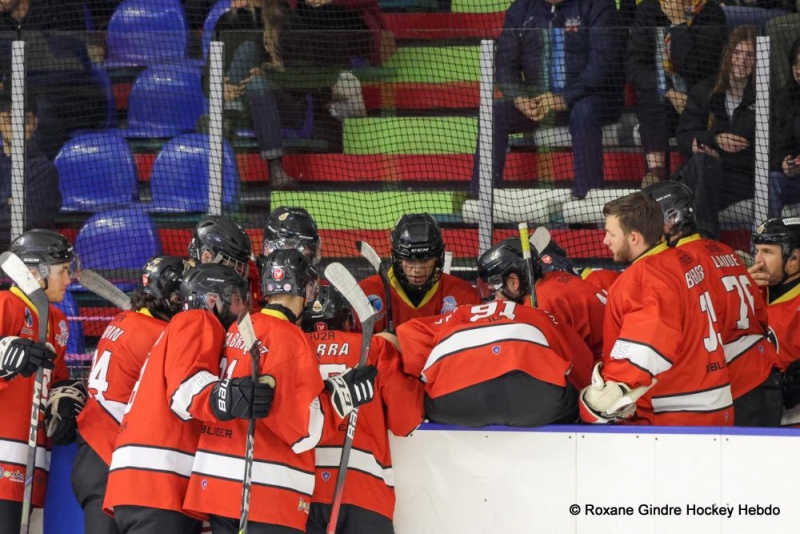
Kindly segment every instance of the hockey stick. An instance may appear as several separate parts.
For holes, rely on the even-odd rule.
[[[98,273],[90,269],[82,269],[79,275],[79,282],[87,289],[93,293],[103,298],[122,310],[131,310],[131,305],[130,298],[121,290]]]
[[[395,334],[390,284],[387,271],[383,265],[379,255],[366,241],[357,241],[356,246],[363,257],[369,262],[380,277],[384,286],[385,299],[386,303],[387,325],[387,332]]]
[[[252,473],[254,458],[255,427],[256,417],[251,417],[248,422],[248,430],[245,453],[245,466],[240,514],[239,533],[246,534],[249,515],[251,491]],[[273,377],[268,375],[259,378],[260,360],[260,346],[256,338],[249,312],[244,311],[240,316],[237,322],[239,331],[251,358],[251,377],[254,383],[260,382],[275,387],[275,381]]]
[[[39,320],[38,331],[38,342],[43,344],[47,343],[47,336],[49,317],[49,300],[38,282],[29,269],[19,257],[10,252],[4,252],[0,257],[0,266],[3,270],[25,294],[33,304]],[[28,453],[25,474],[25,482],[20,529],[20,534],[27,534],[29,530],[32,496],[39,423],[39,417],[41,409],[41,397],[44,369],[40,366],[35,373],[28,445]]]
[[[373,333],[375,318],[375,311],[363,291],[350,273],[340,263],[332,263],[325,270],[325,276],[340,292],[353,307],[362,325],[362,344],[358,367],[364,367],[367,362],[371,340]],[[326,534],[334,534],[342,502],[344,485],[353,440],[355,432],[359,408],[355,407],[350,413],[346,435],[344,440],[329,522]]]
[[[530,244],[527,223],[521,221],[518,226],[523,257],[525,264],[526,275],[530,290],[530,303],[532,307],[536,308],[538,305],[535,290],[535,282],[536,282],[533,269]]]
[[[534,250],[535,250],[540,256],[551,242],[551,237],[548,229],[543,226],[538,226],[535,230],[530,239],[530,243]]]
[[[444,255],[444,259],[443,272],[445,274],[450,274],[452,267],[453,257],[453,253],[450,251],[446,251]]]

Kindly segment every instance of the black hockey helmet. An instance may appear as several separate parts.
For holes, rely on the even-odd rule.
[[[32,229],[20,235],[11,243],[10,251],[15,254],[29,267],[37,267],[41,278],[46,281],[50,273],[49,266],[67,263],[71,263],[71,271],[76,271],[79,266],[77,257],[69,240],[60,233],[45,229]]]
[[[520,280],[520,299],[529,293],[530,289],[525,274],[525,264],[519,238],[508,238],[495,245],[482,254],[478,260],[478,274],[482,281],[494,290],[503,292],[507,297],[511,298],[505,291],[505,281],[511,273],[517,274]]]
[[[782,249],[782,253],[784,262],[788,259],[794,249],[800,248],[800,218],[796,217],[789,217],[785,218],[773,218],[766,221],[757,227],[752,236],[752,244],[780,245]]]
[[[180,287],[184,310],[195,309],[204,309],[210,311],[216,315],[226,330],[238,318],[231,311],[231,307],[235,294],[248,308],[250,296],[248,283],[238,272],[231,267],[215,263],[196,265],[186,273]]]
[[[681,182],[673,181],[663,181],[649,185],[643,191],[656,201],[662,209],[665,226],[669,229],[665,232],[668,238],[674,237],[682,233],[693,233],[696,228],[696,209],[694,194],[690,188]]]
[[[403,215],[396,224],[391,233],[392,253],[392,265],[394,274],[403,288],[409,288],[410,284],[401,264],[401,260],[422,260],[432,258],[436,258],[435,266],[432,274],[422,286],[411,288],[417,291],[426,291],[439,281],[443,270],[445,248],[441,232],[437,222],[429,213]]]
[[[264,258],[262,265],[261,280],[261,286],[262,294],[266,297],[271,295],[286,294],[303,297],[306,303],[313,302],[317,295],[318,285],[318,273],[307,256],[297,249],[277,249]]]
[[[310,306],[306,307],[303,313],[301,327],[306,332],[312,332],[324,330],[341,330],[346,331],[350,330],[354,323],[352,306],[333,285],[320,286],[318,296]]]
[[[194,229],[192,240],[188,248],[189,255],[199,263],[203,252],[207,250],[213,255],[211,263],[218,263],[225,262],[243,276],[247,277],[252,248],[250,239],[242,227],[228,217],[222,216],[208,216],[201,219]]]
[[[182,280],[185,267],[184,260],[176,256],[164,255],[156,255],[147,262],[142,271],[141,285],[144,293],[149,294],[158,299],[164,299],[169,300],[171,296],[175,291],[179,291]]]
[[[320,262],[320,249],[321,241],[316,223],[306,209],[301,207],[279,207],[271,212],[263,230],[262,256],[266,256],[275,250],[280,249],[295,248],[307,255],[315,266]]]

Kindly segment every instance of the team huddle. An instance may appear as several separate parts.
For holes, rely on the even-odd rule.
[[[391,265],[358,283],[376,315],[362,325],[348,297],[321,278],[320,236],[312,217],[302,208],[277,208],[269,217],[258,256],[243,228],[225,216],[206,216],[195,227],[187,259],[159,254],[143,267],[140,285],[130,297],[131,309],[116,315],[99,339],[87,385],[69,378],[66,367],[67,319],[56,307],[71,282],[76,258],[69,240],[54,231],[31,230],[16,238],[9,249],[25,263],[50,301],[46,342],[37,339],[39,314],[26,293],[16,286],[0,293],[0,396],[7,415],[0,433],[0,468],[13,475],[0,481],[0,524],[17,531],[23,519],[24,473],[35,374],[43,368],[41,425],[30,502],[43,506],[50,446],[78,442],[72,477],[73,490],[85,514],[86,533],[199,532],[205,520],[213,533],[258,533],[393,533],[394,481],[388,435],[408,436],[423,420],[472,427],[499,425],[526,427],[575,422],[660,425],[769,426],[797,423],[800,394],[800,352],[793,337],[800,293],[800,219],[770,219],[754,231],[755,263],[749,270],[729,246],[703,237],[696,227],[693,193],[677,182],[663,182],[605,205],[605,243],[625,271],[577,270],[554,240],[534,240],[532,259],[527,256],[527,240],[505,239],[478,257],[478,289],[445,271],[445,245],[438,224],[428,213],[401,216],[391,233]],[[337,474],[344,449],[350,455],[345,485],[337,490]],[[358,432],[348,431],[348,418],[357,412]],[[250,503],[244,514],[243,487]],[[250,323],[257,342],[248,342]]]

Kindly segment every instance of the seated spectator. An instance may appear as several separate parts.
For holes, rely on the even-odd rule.
[[[719,75],[704,80],[692,88],[684,111],[680,118],[677,131],[680,152],[689,161],[676,172],[676,177],[694,191],[698,209],[697,227],[715,239],[719,237],[719,211],[739,201],[754,197],[755,139],[755,95],[756,29],[752,26],[740,26],[732,32],[723,54]]]
[[[281,34],[287,8],[278,0],[233,0],[231,9],[218,20],[215,29],[219,40],[225,44],[224,72],[224,101],[225,115],[230,127],[253,127],[258,141],[261,157],[269,163],[271,187],[276,188],[294,187],[296,181],[283,169],[282,158],[284,153],[280,126],[293,128],[301,126],[304,120],[306,107],[305,99],[278,87],[271,78],[271,73],[285,69],[281,49]],[[207,90],[209,82],[207,65],[204,86]]]
[[[61,207],[62,199],[59,189],[58,172],[53,163],[46,158],[31,139],[37,128],[37,119],[35,110],[32,104],[26,108],[25,135],[27,146],[25,172],[25,194],[24,198],[25,214],[23,232],[34,228],[49,229],[54,228],[54,218]],[[0,153],[0,250],[8,250],[11,239],[11,204],[12,200],[11,177],[12,126],[11,119],[11,98],[3,94],[0,98],[0,134],[3,144]],[[16,203],[21,200],[16,198]]]
[[[621,59],[621,35],[613,30],[617,16],[614,2],[610,0],[516,0],[507,11],[503,30],[497,44],[496,63],[496,80],[503,97],[494,102],[492,172],[494,187],[501,185],[505,163],[509,134],[533,131],[546,119],[555,118],[558,123],[568,123],[572,138],[575,181],[572,192],[575,197],[584,198],[591,188],[603,187],[602,126],[617,119],[622,105],[621,77],[617,80]],[[479,186],[479,163],[482,156],[476,149],[472,176],[471,193],[476,196]]]
[[[725,14],[716,0],[644,0],[638,5],[626,52],[626,77],[636,90],[637,104],[636,110],[647,172],[642,186],[667,179],[669,174],[666,155],[670,136],[674,135],[679,117],[685,107],[689,89],[697,83],[716,74],[727,30]],[[658,50],[664,50],[660,65]],[[663,28],[663,35],[657,31]]]
[[[769,217],[780,217],[784,204],[800,203],[800,37],[792,45],[789,60],[792,76],[776,97],[773,107],[773,114],[771,122],[773,128],[770,166]]]
[[[36,30],[45,31],[86,31],[86,18],[82,7],[84,2],[76,0],[3,0],[0,4],[0,31]]]

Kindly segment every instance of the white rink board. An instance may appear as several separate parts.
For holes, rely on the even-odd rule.
[[[775,534],[800,532],[800,490],[796,489],[800,474],[800,430],[780,429],[608,428],[565,426],[533,430],[457,429],[425,424],[408,439],[391,438],[397,496],[395,527],[398,534],[564,533],[665,534],[705,533],[712,534]],[[749,515],[738,506],[780,507],[779,516]],[[587,504],[606,514],[614,507],[631,515],[587,515]],[[731,516],[705,512],[717,511],[732,506]],[[581,509],[577,515],[570,514],[570,506],[577,504]],[[655,515],[666,506],[672,507],[668,515]]]

